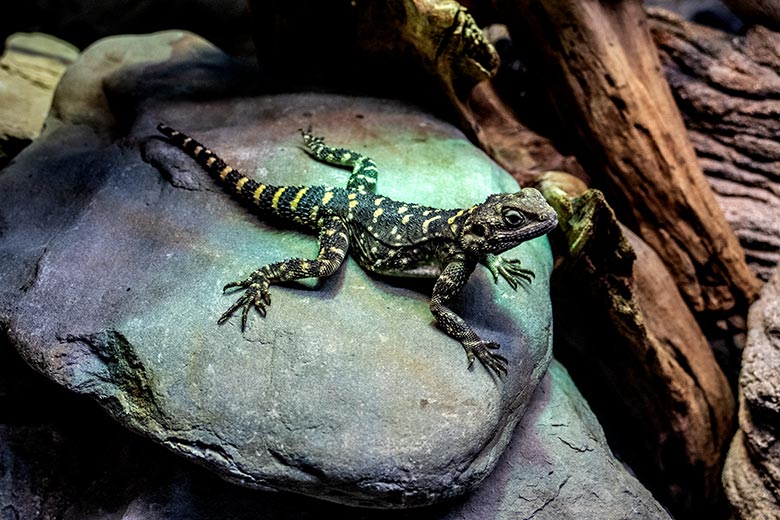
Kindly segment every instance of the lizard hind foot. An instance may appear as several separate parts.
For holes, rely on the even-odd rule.
[[[242,307],[241,326],[241,331],[245,330],[249,312],[254,307],[264,318],[267,314],[266,307],[271,305],[271,301],[268,280],[263,276],[258,276],[254,274],[243,281],[229,283],[224,286],[223,292],[236,287],[245,289],[244,294],[235,301],[220,317],[217,322],[220,325],[225,323],[236,310]]]
[[[464,344],[468,359],[470,370],[473,365],[475,359],[478,359],[483,366],[489,371],[497,375],[499,378],[508,373],[508,360],[504,357],[492,351],[499,349],[500,345],[490,341],[479,340],[472,343]]]

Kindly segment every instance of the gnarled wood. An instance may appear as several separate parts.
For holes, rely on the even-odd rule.
[[[574,197],[583,188],[558,176],[544,176],[539,187],[559,213],[560,230],[550,235],[558,261],[551,285],[554,304],[555,354],[566,366],[600,418],[611,444],[664,503],[678,513],[712,513],[720,495],[720,467],[734,425],[734,398],[705,337],[661,260],[642,240],[619,224],[600,191],[590,189]],[[576,191],[564,194],[564,185]]]
[[[743,36],[736,36],[684,21],[676,16],[660,9],[653,9],[649,11],[652,33],[659,50],[665,73],[684,118],[692,142],[704,170],[724,212],[746,252],[748,264],[764,281],[768,279],[775,265],[780,263],[780,110],[780,34],[761,27],[753,27]]]
[[[693,310],[721,313],[752,300],[760,285],[745,263],[744,253],[728,224],[703,174],[668,86],[661,73],[661,68],[640,0],[603,1],[593,0],[493,0],[499,12],[507,21],[514,38],[523,43],[525,64],[549,86],[549,98],[563,128],[571,128],[581,146],[579,157],[593,177],[603,171],[603,178],[595,178],[596,185],[605,187],[619,214],[662,258]]]
[[[521,185],[529,185],[535,182],[541,174],[549,170],[562,170],[581,178],[587,178],[587,174],[573,156],[565,156],[556,150],[550,140],[534,132],[518,121],[510,109],[499,97],[490,81],[484,81],[472,89],[468,102],[456,106],[462,120],[471,121],[475,130],[474,137],[482,149],[518,180]]]

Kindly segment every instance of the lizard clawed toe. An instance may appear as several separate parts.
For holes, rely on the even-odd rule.
[[[516,291],[522,280],[530,284],[535,277],[534,271],[521,267],[521,260],[512,258],[508,259],[498,256],[494,256],[487,259],[486,265],[490,271],[494,278],[494,282],[498,284],[499,276],[504,278],[512,289]]]
[[[225,323],[236,310],[243,307],[241,319],[241,331],[245,330],[249,312],[253,306],[264,318],[267,314],[266,307],[270,305],[271,301],[269,287],[269,282],[265,279],[253,275],[248,279],[238,282],[233,282],[225,285],[222,291],[235,287],[246,287],[245,293],[221,315],[217,322],[221,324]]]
[[[313,126],[309,125],[306,130],[300,129],[299,130],[303,138],[306,145],[310,147],[316,145],[324,145],[324,137],[312,135],[312,127]]]
[[[478,359],[485,368],[494,373],[500,378],[508,373],[508,360],[504,357],[492,351],[500,348],[500,345],[490,341],[480,340],[474,343],[464,344],[469,362],[469,370],[473,365],[474,360]]]

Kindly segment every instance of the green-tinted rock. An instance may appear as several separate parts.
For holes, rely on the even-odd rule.
[[[152,135],[159,120],[197,137],[242,171],[268,183],[345,185],[349,172],[313,161],[301,149],[297,129],[312,124],[319,135],[372,156],[380,166],[379,192],[400,200],[456,208],[482,201],[490,193],[518,189],[513,180],[449,125],[413,107],[392,101],[329,95],[247,96],[241,72],[223,54],[191,36],[166,32],[153,36],[110,39],[91,47],[66,75],[55,99],[59,119],[50,119],[46,133],[0,176],[0,311],[12,341],[28,362],[59,383],[95,398],[124,425],[212,468],[226,478],[251,487],[285,489],[342,502],[377,507],[401,507],[435,502],[470,490],[493,470],[549,361],[551,316],[547,284],[552,262],[546,239],[537,239],[510,252],[536,273],[536,279],[516,292],[481,269],[471,279],[456,309],[485,338],[499,342],[510,363],[509,376],[497,382],[479,365],[469,372],[462,346],[436,328],[428,308],[429,282],[396,283],[371,277],[351,261],[316,290],[309,285],[274,286],[268,317],[251,316],[247,332],[241,334],[238,318],[218,327],[215,320],[237,296],[221,294],[221,287],[263,264],[292,256],[316,256],[316,238],[264,224],[220,189],[193,161]]]
[[[108,421],[85,400],[66,395],[30,374],[0,342],[0,400],[4,413],[0,415],[0,466],[6,470],[0,474],[0,511],[16,513],[18,518],[60,518],[64,520],[114,520],[118,518],[152,520],[310,520],[326,518],[349,520],[514,520],[532,518],[536,520],[666,520],[670,518],[641,484],[612,456],[597,420],[561,365],[554,362],[539,386],[507,449],[491,475],[475,491],[459,499],[428,507],[405,510],[378,511],[340,505],[285,493],[265,493],[236,487],[162,451],[139,437],[127,434]]]

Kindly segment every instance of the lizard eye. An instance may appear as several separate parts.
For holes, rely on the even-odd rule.
[[[512,209],[508,209],[503,212],[503,217],[506,223],[512,226],[517,226],[523,223],[525,220],[524,216],[516,210]]]

